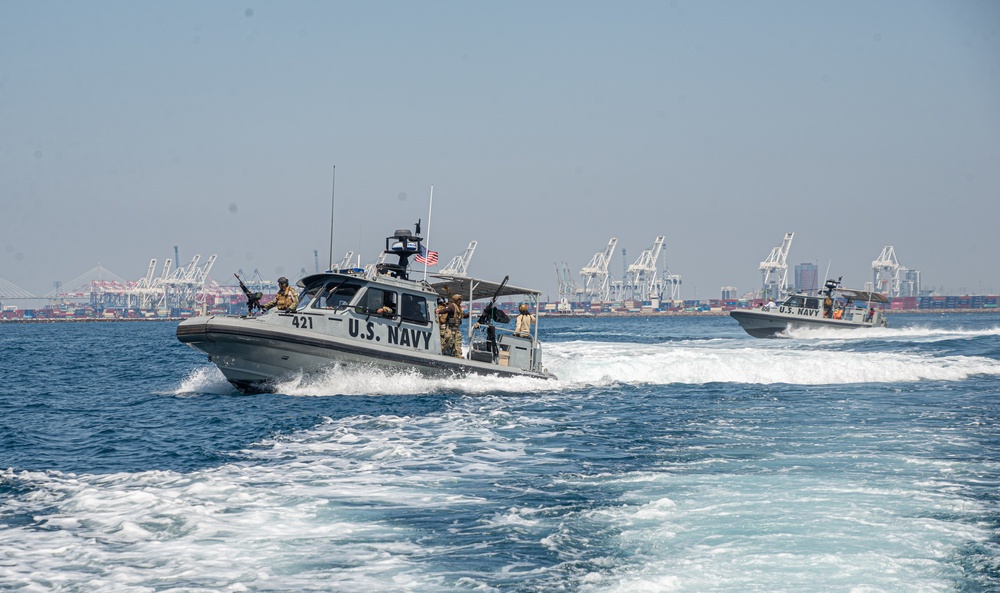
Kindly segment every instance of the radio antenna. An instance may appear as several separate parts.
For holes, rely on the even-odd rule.
[[[333,272],[333,245],[334,223],[335,188],[336,170],[335,164],[333,167],[333,177],[331,199],[331,213],[330,234],[329,257],[329,266],[327,270],[329,272]]]
[[[430,232],[431,218],[433,203],[433,195],[434,187],[432,183],[430,190],[429,208],[427,228],[426,241],[424,245],[426,255],[424,257],[424,279],[426,281],[428,264],[426,258],[430,256],[429,248]],[[418,235],[419,233],[419,227],[418,229]]]

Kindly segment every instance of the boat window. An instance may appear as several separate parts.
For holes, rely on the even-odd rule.
[[[400,314],[403,320],[421,323],[426,323],[428,319],[427,299],[423,297],[404,293],[401,299],[401,305]]]
[[[383,310],[382,314],[389,317],[393,316],[398,309],[397,304],[397,294],[394,292],[371,287],[367,289],[358,305],[357,309],[359,313],[372,314],[378,313],[381,308]]]
[[[806,308],[815,309],[819,309],[819,300],[816,298],[807,298],[806,301]]]
[[[314,308],[324,308],[333,309],[350,304],[360,288],[358,285],[332,282],[326,284],[320,297],[316,299],[313,305]]]
[[[321,288],[321,286],[316,286],[303,291],[299,296],[299,304],[297,308],[299,310],[301,310],[307,306],[310,300],[314,298]]]
[[[796,295],[790,297],[785,301],[784,305],[790,307],[804,307],[804,297]]]

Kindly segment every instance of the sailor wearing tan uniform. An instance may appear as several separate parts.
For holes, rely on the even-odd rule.
[[[296,291],[289,286],[287,278],[283,276],[278,279],[279,290],[274,300],[263,306],[264,311],[272,308],[277,307],[279,311],[287,312],[291,312],[295,310],[298,304],[298,296]]]
[[[535,315],[531,314],[527,305],[522,303],[519,308],[519,314],[516,319],[515,335],[524,336],[531,336],[531,325],[537,323],[537,319]]]

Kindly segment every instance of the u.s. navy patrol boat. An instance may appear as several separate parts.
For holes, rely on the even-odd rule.
[[[749,335],[760,338],[774,337],[787,329],[804,327],[852,329],[888,326],[888,321],[883,312],[884,306],[889,302],[884,295],[871,291],[843,288],[838,280],[827,281],[817,297],[799,293],[790,295],[779,305],[768,303],[753,309],[736,310],[729,312]]]
[[[403,228],[386,239],[386,255],[399,257],[397,263],[380,262],[370,274],[359,268],[312,274],[299,280],[300,302],[293,312],[273,310],[256,316],[248,302],[248,315],[196,317],[179,323],[176,338],[191,347],[206,353],[231,384],[244,393],[273,391],[275,382],[301,374],[320,373],[338,364],[402,371],[413,370],[426,375],[461,375],[474,374],[555,378],[543,366],[536,321],[531,334],[517,333],[494,324],[509,321],[504,312],[494,307],[497,297],[513,296],[524,298],[535,311],[541,292],[500,283],[463,276],[434,275],[431,282],[409,278],[409,258],[420,253],[422,238]],[[461,357],[442,353],[439,316],[435,313],[438,300],[460,293],[471,305],[474,300],[492,299],[474,324],[468,322],[468,351]]]

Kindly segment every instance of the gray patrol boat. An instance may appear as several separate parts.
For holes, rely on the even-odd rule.
[[[271,311],[254,316],[253,302],[248,302],[248,315],[195,317],[179,323],[176,332],[178,340],[206,354],[231,384],[244,393],[273,391],[275,382],[302,374],[320,373],[339,364],[402,371],[414,370],[424,375],[466,375],[471,374],[555,378],[543,367],[537,322],[530,334],[516,334],[510,329],[496,325],[509,322],[508,316],[494,305],[498,297],[521,297],[537,312],[540,292],[507,284],[461,276],[434,275],[430,281],[410,279],[409,258],[420,253],[422,238],[403,228],[386,239],[385,254],[399,258],[395,263],[378,263],[370,274],[359,268],[312,274],[299,280],[300,301],[295,311]],[[489,299],[476,323],[467,322],[467,351],[460,357],[442,353],[437,302],[459,293],[470,304]]]
[[[775,337],[788,329],[805,327],[848,329],[879,327],[888,327],[888,321],[884,314],[884,308],[889,302],[884,295],[871,291],[843,288],[839,279],[827,281],[817,297],[804,294],[791,294],[780,304],[769,303],[752,309],[732,310],[730,314],[750,336],[761,338]]]

